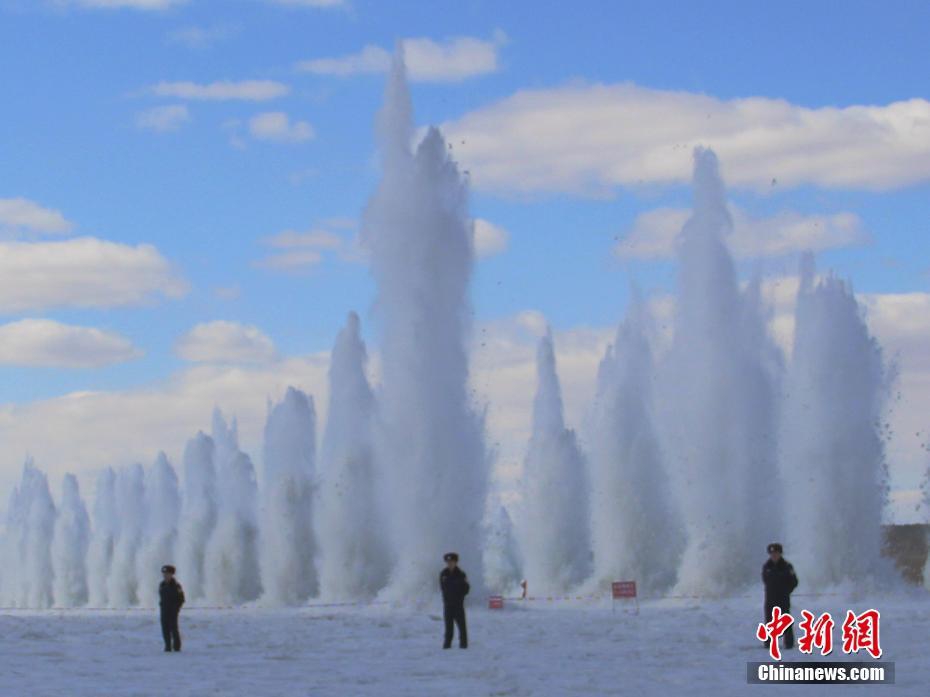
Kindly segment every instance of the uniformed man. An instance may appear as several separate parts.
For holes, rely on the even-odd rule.
[[[790,610],[790,594],[798,586],[798,579],[792,565],[782,556],[783,548],[780,543],[774,542],[767,546],[769,558],[764,564],[762,570],[762,579],[765,589],[765,623],[771,622],[773,609],[778,606],[782,612],[787,614]],[[793,648],[794,643],[793,624],[784,631],[784,648],[789,649]]]
[[[445,631],[443,649],[450,649],[453,637],[453,623],[458,627],[459,641],[460,648],[465,649],[468,643],[464,601],[470,589],[466,574],[458,566],[458,553],[451,552],[444,555],[446,568],[441,571],[439,580],[442,594],[444,609]]]
[[[173,651],[177,652],[181,650],[181,639],[178,624],[179,613],[185,601],[183,589],[175,578],[176,568],[171,565],[166,565],[161,568],[163,579],[159,587],[159,598],[161,625],[165,646],[164,651],[169,652]]]

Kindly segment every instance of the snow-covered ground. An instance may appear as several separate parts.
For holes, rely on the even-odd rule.
[[[438,604],[421,609],[389,607],[212,610],[191,608],[181,613],[185,647],[182,654],[163,654],[157,614],[147,611],[3,611],[0,615],[0,696],[200,695],[305,696],[494,695],[740,695],[781,691],[791,695],[846,694],[844,686],[746,685],[746,661],[765,660],[768,653],[754,637],[761,602],[749,597],[717,601],[665,600],[643,601],[640,613],[611,612],[609,601],[509,604],[500,612],[472,606],[469,612],[471,648],[440,650],[442,628]],[[885,660],[896,662],[896,686],[856,686],[855,694],[926,695],[930,684],[930,595],[917,592],[857,600],[839,597],[797,598],[793,610],[830,611],[842,618],[847,607],[861,612],[872,605],[882,612],[881,639]],[[833,636],[838,647],[842,636],[838,626]],[[785,658],[799,661],[797,650]],[[831,658],[844,658],[838,648]]]

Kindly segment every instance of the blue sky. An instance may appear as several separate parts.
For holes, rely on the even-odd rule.
[[[6,98],[0,116],[0,239],[11,262],[0,290],[0,333],[13,346],[0,354],[0,437],[13,445],[0,468],[11,477],[28,449],[50,470],[119,464],[101,459],[154,457],[155,444],[176,453],[182,431],[207,426],[211,403],[227,398],[256,440],[265,398],[278,396],[282,381],[304,378],[321,403],[321,365],[307,357],[325,355],[348,310],[359,310],[370,342],[373,285],[355,240],[359,217],[377,179],[373,124],[383,91],[383,52],[405,39],[418,123],[441,124],[474,183],[472,214],[491,225],[472,292],[479,327],[527,362],[541,316],[555,328],[570,420],[580,421],[597,358],[624,309],[630,276],[658,299],[672,290],[675,269],[661,240],[689,201],[687,155],[696,143],[717,147],[745,241],[744,271],[760,265],[773,279],[792,275],[798,250],[817,246],[819,264],[853,280],[889,353],[899,355],[907,401],[895,418],[916,434],[924,387],[930,385],[930,288],[930,137],[928,91],[930,5],[924,2],[573,2],[397,2],[269,0],[0,0],[0,54]],[[126,426],[147,431],[145,439],[101,429],[77,445],[67,428],[45,445],[47,431],[78,407],[91,424],[113,412],[68,396],[89,391],[112,398],[116,413],[140,412]],[[890,447],[901,489],[914,493],[922,466],[919,437]],[[526,429],[518,401],[501,409],[494,436],[514,458]],[[201,420],[166,425],[173,399],[185,401]],[[484,385],[495,384],[493,356],[476,358]],[[78,256],[68,245],[87,237],[102,243]],[[101,452],[92,441],[112,437],[127,442]],[[610,108],[631,116],[612,128]],[[757,118],[769,127],[762,137],[752,129]],[[532,396],[522,367],[518,386]],[[713,134],[696,126],[704,112]]]

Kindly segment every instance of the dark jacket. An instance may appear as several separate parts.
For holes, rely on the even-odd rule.
[[[174,579],[167,581],[162,581],[159,586],[160,608],[164,613],[179,612],[185,601],[185,598],[182,586]]]
[[[791,592],[798,586],[798,579],[792,565],[782,557],[778,562],[774,562],[770,559],[766,561],[762,568],[762,579],[765,586],[766,602],[787,601]]]
[[[466,574],[459,568],[457,567],[453,570],[446,568],[441,571],[439,579],[444,604],[449,605],[460,605],[464,603],[465,596],[469,593],[470,588]]]

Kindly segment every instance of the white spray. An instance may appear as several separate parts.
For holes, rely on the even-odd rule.
[[[485,583],[489,591],[499,594],[516,592],[523,577],[523,563],[510,516],[504,505],[498,505],[488,525],[487,538],[484,553],[484,569]]]
[[[601,589],[613,580],[634,580],[647,592],[661,591],[673,586],[685,539],[680,519],[671,499],[669,482],[655,427],[652,402],[654,370],[648,335],[648,319],[643,302],[635,296],[626,318],[618,328],[614,344],[608,348],[599,368],[591,434],[590,457],[592,496],[592,536],[594,556],[594,584]]]
[[[376,487],[371,438],[374,398],[366,376],[367,352],[359,333],[359,317],[354,312],[349,314],[346,326],[340,331],[333,348],[329,373],[330,397],[326,429],[322,441],[320,494],[316,520],[316,530],[319,541],[318,567],[321,597],[332,600],[346,600],[373,596],[387,581],[388,563]]]
[[[11,513],[12,531],[16,542],[13,557],[7,562],[19,565],[18,572],[15,576],[17,583],[13,590],[12,605],[26,608],[50,608],[53,601],[53,571],[51,555],[51,548],[56,518],[56,510],[50,493],[46,476],[36,468],[31,459],[25,463],[18,495],[13,503],[15,508]]]
[[[849,285],[831,275],[815,284],[812,257],[805,258],[797,304],[794,346],[788,376],[783,423],[781,464],[788,490],[788,520],[786,548],[807,589],[817,590],[848,579],[861,581],[875,575],[880,563],[882,515],[886,474],[883,444],[877,429],[887,389],[880,348],[868,332],[859,306]]]
[[[312,525],[312,495],[315,472],[315,412],[312,399],[296,388],[288,388],[283,401],[269,410],[264,437],[264,453],[263,504],[260,533],[261,537],[260,555],[263,598],[266,603],[274,605],[293,605],[304,601],[317,592],[317,580],[314,565],[315,546]]]
[[[96,483],[92,534],[87,559],[87,571],[89,603],[92,607],[100,608],[108,606],[109,602],[107,584],[111,569],[114,550],[120,526],[116,508],[115,472],[109,466],[100,473]]]
[[[207,543],[216,525],[216,478],[213,460],[214,454],[214,441],[202,432],[199,433],[187,443],[183,457],[184,463],[184,486],[178,537],[177,566],[179,577],[183,579],[186,596],[190,600],[197,600],[205,597],[205,575],[204,562]]]
[[[139,601],[142,606],[153,607],[158,603],[158,583],[160,579],[159,571],[162,565],[175,563],[174,558],[181,502],[176,473],[164,453],[160,453],[146,474],[145,497],[145,513],[146,517],[142,547],[139,553],[137,563],[137,571],[139,582]]]
[[[206,597],[211,604],[226,605],[257,599],[261,592],[258,556],[257,491],[255,471],[250,458],[239,450],[236,420],[229,427],[218,408],[213,414],[213,438],[215,445],[214,457],[217,474],[218,509],[216,526],[207,546],[205,562],[206,576]]]
[[[561,593],[581,582],[589,573],[590,553],[588,493],[584,463],[574,431],[565,428],[562,401],[551,331],[539,340],[537,355],[537,390],[533,407],[532,434],[524,464],[523,485],[523,511],[519,521],[520,545],[524,560],[524,570],[528,583],[542,593]]]
[[[683,229],[679,240],[680,269],[673,345],[664,368],[662,437],[670,455],[670,466],[689,540],[679,570],[679,588],[684,592],[713,595],[724,594],[757,580],[757,568],[766,543],[779,535],[778,492],[775,461],[775,392],[772,373],[772,342],[765,334],[754,290],[745,297],[740,293],[733,262],[723,240],[732,228],[715,154],[708,150],[695,150],[693,213]]]
[[[467,188],[438,130],[430,129],[414,154],[409,147],[413,133],[412,111],[401,49],[393,60],[379,126],[382,179],[364,215],[363,236],[371,251],[371,267],[377,286],[376,312],[381,324],[383,379],[379,402],[381,417],[376,437],[376,457],[386,479],[388,512],[396,561],[385,597],[401,598],[420,597],[435,592],[435,577],[444,551],[458,551],[464,569],[475,569],[472,578],[476,594],[480,592],[482,527],[486,493],[487,457],[483,440],[483,424],[469,402],[466,344],[470,327],[468,293],[473,261],[472,226],[467,213]]]
[[[136,560],[138,551],[141,546],[145,516],[145,484],[143,467],[138,464],[119,469],[116,479],[116,514],[119,521],[119,527],[114,549],[111,569],[107,585],[108,602],[110,607],[124,608],[138,603],[139,580],[136,568]]]
[[[59,607],[77,607],[86,604],[88,600],[87,571],[86,566],[90,537],[90,521],[84,502],[81,497],[77,478],[72,474],[66,474],[63,480],[61,501],[58,518],[56,522],[52,547],[52,563],[54,579],[54,604]]]

